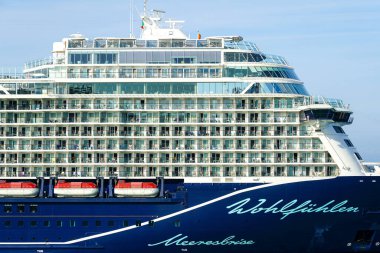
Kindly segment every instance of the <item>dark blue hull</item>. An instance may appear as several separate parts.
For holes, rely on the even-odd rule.
[[[333,179],[281,184],[184,184],[177,182],[166,184],[170,191],[165,198],[143,199],[104,198],[88,199],[68,199],[46,198],[22,199],[1,199],[2,206],[0,225],[0,252],[102,252],[160,252],[164,253],[179,252],[224,252],[228,253],[257,252],[380,252],[380,181],[373,177],[340,177]]]

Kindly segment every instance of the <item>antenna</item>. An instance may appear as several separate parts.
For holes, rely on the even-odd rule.
[[[146,17],[147,13],[147,4],[148,0],[144,0],[144,17]]]
[[[130,38],[134,37],[133,36],[133,21],[134,17],[133,16],[133,12],[134,0],[130,0]]]
[[[152,11],[158,14],[160,13],[161,14],[167,13],[166,12],[162,10],[155,9]]]

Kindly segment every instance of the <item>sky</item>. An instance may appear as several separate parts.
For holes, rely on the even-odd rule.
[[[263,52],[284,56],[295,69],[311,94],[334,98],[341,98],[354,112],[354,123],[344,128],[362,156],[367,161],[380,162],[380,112],[379,108],[380,98],[380,0],[268,0],[264,1],[248,0],[149,0],[148,9],[166,10],[166,17],[186,21],[182,29],[195,39],[198,29],[203,37],[219,35],[240,35],[246,40],[255,42]],[[19,67],[26,61],[50,57],[52,43],[74,33],[82,33],[88,38],[109,36],[120,37],[128,37],[130,33],[130,0],[0,0],[0,67],[10,68]],[[138,37],[141,22],[137,15],[143,11],[143,0],[134,0],[134,34]]]

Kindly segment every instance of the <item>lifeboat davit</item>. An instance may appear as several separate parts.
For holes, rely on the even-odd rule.
[[[57,184],[55,185],[54,190],[54,194],[58,197],[95,197],[97,196],[99,191],[95,183],[89,182],[67,182],[63,180],[59,180]]]
[[[159,192],[157,185],[151,182],[125,182],[124,180],[120,180],[116,185],[114,191],[115,196],[118,197],[140,197],[151,198],[156,197]]]
[[[39,194],[39,190],[36,183],[30,182],[12,182],[0,181],[0,197],[35,197]]]

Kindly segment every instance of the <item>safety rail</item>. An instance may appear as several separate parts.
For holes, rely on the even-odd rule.
[[[29,69],[38,67],[46,65],[52,65],[54,63],[53,58],[46,58],[44,59],[40,59],[31,61],[24,64],[24,69]]]

